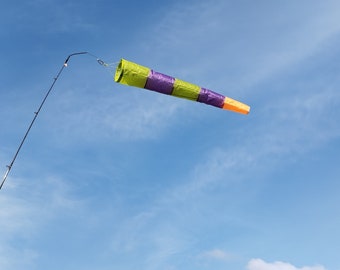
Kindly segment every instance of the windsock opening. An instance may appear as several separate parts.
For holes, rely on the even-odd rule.
[[[130,62],[124,59],[121,59],[120,63],[118,64],[114,78],[115,81],[123,84],[138,87],[143,89],[145,85],[149,74],[150,73],[150,69],[132,62]]]
[[[116,69],[116,70],[114,78],[115,82],[120,82],[122,78],[123,74],[122,64],[122,60],[121,60],[118,65]]]

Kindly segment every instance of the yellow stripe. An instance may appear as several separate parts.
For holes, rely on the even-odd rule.
[[[200,91],[201,88],[198,86],[194,84],[189,83],[178,79],[175,79],[173,93],[172,91],[172,95],[178,97],[196,101],[198,98]]]
[[[145,85],[149,74],[150,73],[150,69],[146,67],[137,64],[126,60],[122,58],[116,70],[114,80],[117,82],[128,85],[137,87],[144,88]]]

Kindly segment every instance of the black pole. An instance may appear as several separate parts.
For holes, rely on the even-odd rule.
[[[34,112],[34,117],[31,122],[19,146],[10,164],[8,165],[7,166],[7,170],[4,175],[3,179],[0,186],[0,190],[1,190],[6,180],[8,175],[11,170],[14,163],[26,139],[37,117],[45,102],[53,88],[60,75],[64,69],[66,67],[67,67],[68,62],[71,57],[76,55],[87,54],[87,52],[79,52],[71,54],[66,58],[66,59],[63,65],[54,79],[53,82],[47,92],[36,112]]]

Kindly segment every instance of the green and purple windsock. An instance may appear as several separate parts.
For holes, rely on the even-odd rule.
[[[200,102],[223,109],[232,111],[243,114],[248,114],[250,110],[249,106],[240,102],[217,93],[213,91],[178,79],[155,71],[151,69],[121,58],[116,70],[114,79],[115,81],[126,85],[133,86],[150,90],[165,94]]]

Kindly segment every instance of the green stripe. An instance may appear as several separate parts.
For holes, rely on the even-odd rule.
[[[187,99],[196,101],[198,98],[200,91],[201,88],[199,86],[177,79],[175,79],[174,86],[172,94],[174,96]]]
[[[150,69],[132,62],[130,62],[122,58],[116,70],[114,80],[117,82],[124,84],[141,88],[144,88],[145,85],[149,74],[150,73]]]

